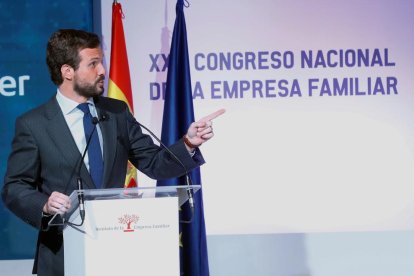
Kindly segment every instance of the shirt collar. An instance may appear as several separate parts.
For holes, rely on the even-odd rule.
[[[80,110],[76,108],[79,104],[79,103],[65,96],[57,89],[56,99],[64,115],[67,115],[75,111]],[[89,98],[87,101],[89,104],[90,105],[94,106],[93,98]]]

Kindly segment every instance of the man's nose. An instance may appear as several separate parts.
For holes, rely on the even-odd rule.
[[[105,69],[102,63],[100,65],[99,63],[98,71],[98,75],[102,75],[105,76]]]

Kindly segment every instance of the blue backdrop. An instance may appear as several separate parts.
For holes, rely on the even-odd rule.
[[[49,37],[56,30],[62,28],[74,28],[92,31],[93,25],[93,17],[92,0],[64,1],[50,1],[0,0],[0,101],[1,105],[0,112],[0,176],[2,180],[6,169],[7,160],[14,131],[14,123],[17,116],[49,99],[55,93],[56,88],[50,80],[45,60],[46,45]],[[24,223],[6,209],[1,200],[0,207],[0,259],[20,259],[33,258],[36,242],[37,231]]]

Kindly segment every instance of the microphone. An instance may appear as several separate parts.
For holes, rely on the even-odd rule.
[[[84,199],[83,188],[83,184],[82,179],[80,175],[81,168],[88,149],[91,141],[92,136],[96,130],[96,125],[101,121],[108,120],[109,116],[103,114],[102,116],[101,114],[101,120],[96,117],[92,117],[92,123],[94,126],[90,134],[85,148],[77,168],[77,182],[78,192],[79,210],[81,218],[81,222],[80,224],[75,226],[79,226],[83,225],[85,217]]]
[[[185,180],[186,184],[188,187],[186,191],[187,192],[188,200],[191,211],[192,216],[191,216],[190,220],[186,221],[182,221],[182,222],[187,223],[191,223],[194,213],[194,202],[193,191],[191,187],[192,183],[192,181],[189,175],[189,173],[187,169],[182,162],[165,144],[150,130],[145,126],[139,122],[137,121],[136,121],[140,127],[144,128],[155,140],[159,142],[162,147],[172,156],[183,169],[185,173]]]

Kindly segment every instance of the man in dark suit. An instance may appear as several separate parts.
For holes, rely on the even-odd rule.
[[[84,182],[84,189],[105,188],[121,188],[124,183],[128,159],[132,162],[138,169],[152,178],[161,179],[176,177],[184,174],[184,170],[166,150],[154,144],[150,137],[142,133],[141,128],[129,111],[127,105],[121,101],[103,97],[105,72],[99,38],[95,34],[78,30],[59,30],[52,35],[47,45],[47,62],[52,80],[58,87],[56,95],[46,103],[35,109],[28,112],[17,119],[14,139],[5,177],[5,182],[2,192],[3,201],[10,210],[27,223],[39,229],[39,234],[33,272],[39,275],[59,276],[64,274],[63,249],[63,238],[61,229],[55,226],[45,230],[45,225],[52,215],[66,212],[70,207],[69,194],[76,189],[77,168],[87,143],[85,136],[90,135],[84,128],[88,121],[84,121],[86,114],[101,119],[93,132],[96,136],[98,157],[87,154],[81,168],[80,175]],[[197,147],[213,136],[211,120],[220,114],[216,113],[192,124],[184,138],[168,148],[182,161],[188,171],[199,166],[205,162]],[[95,162],[99,165],[101,169],[95,169]],[[81,105],[86,106],[86,110],[82,110]]]

